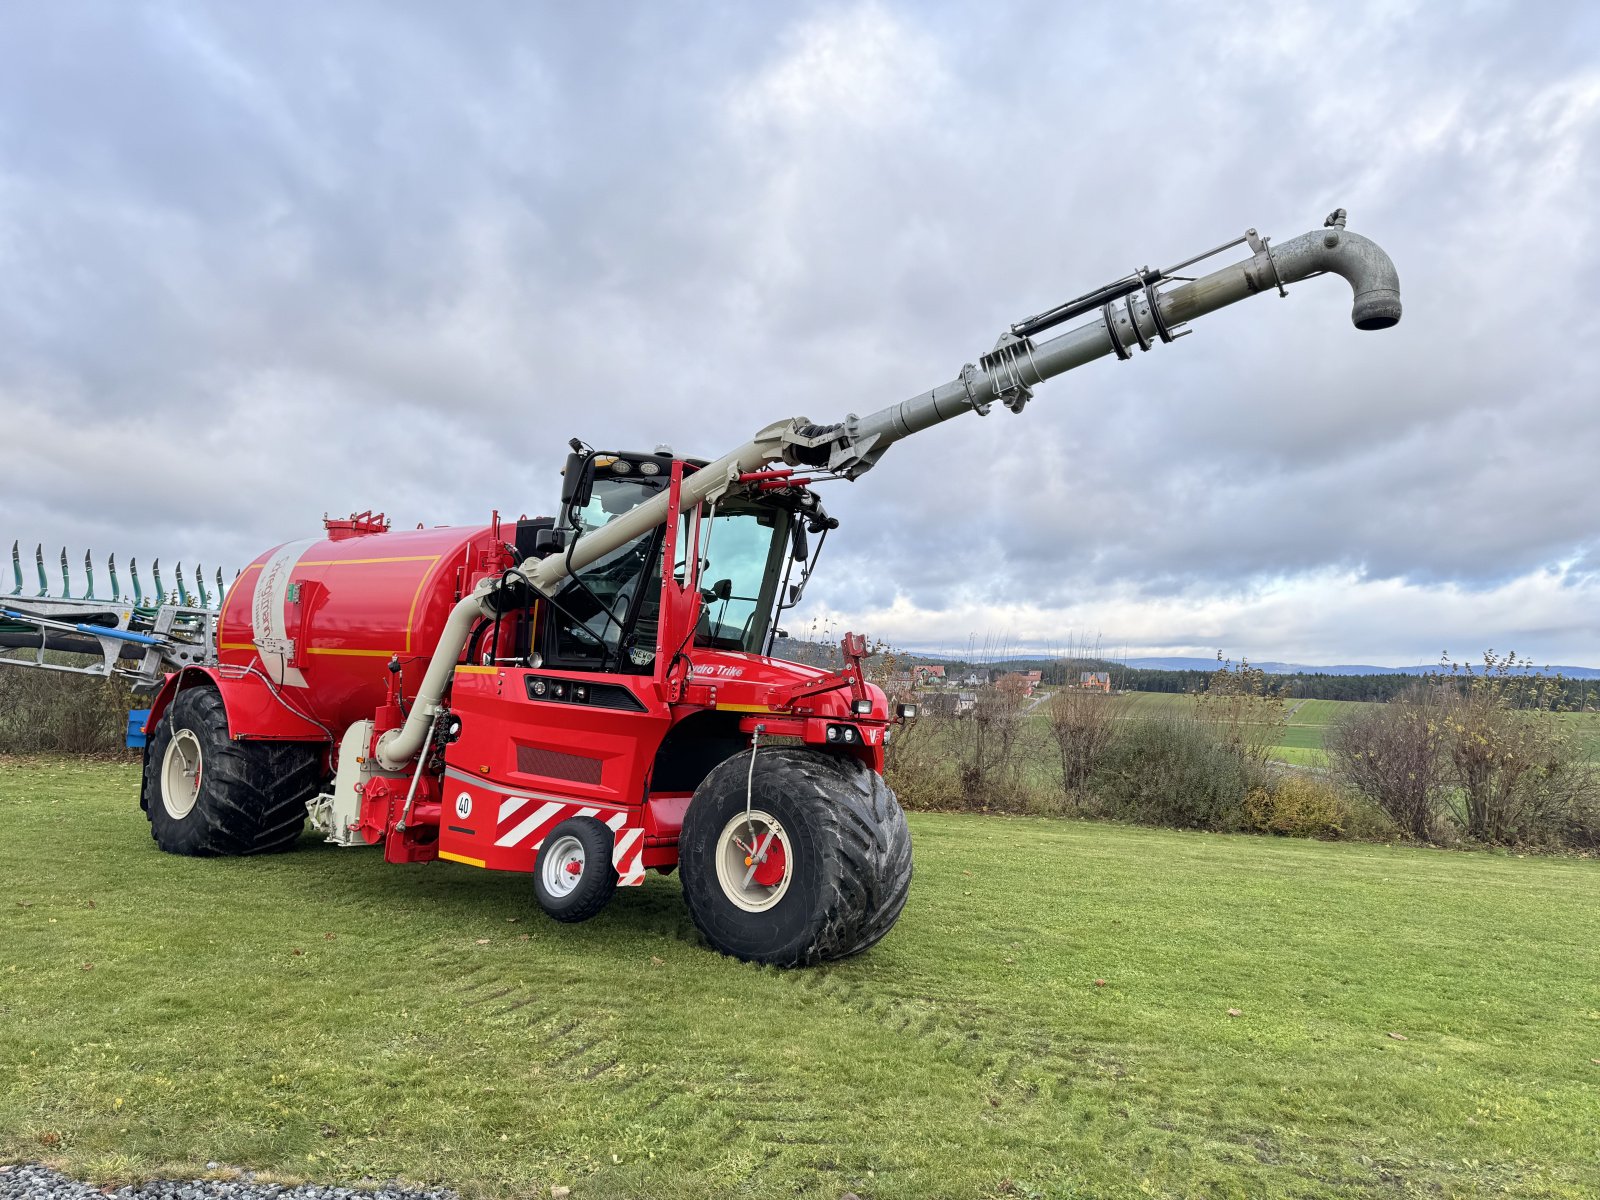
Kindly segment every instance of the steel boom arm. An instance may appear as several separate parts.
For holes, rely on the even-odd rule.
[[[974,409],[985,411],[997,400],[1019,412],[1037,384],[1107,355],[1129,358],[1133,349],[1171,340],[1181,325],[1253,295],[1325,273],[1343,276],[1353,291],[1352,323],[1360,330],[1384,329],[1398,323],[1401,313],[1398,275],[1389,256],[1371,240],[1343,229],[1342,209],[1329,217],[1329,226],[1273,247],[1251,232],[1244,237],[1260,248],[1250,257],[1164,292],[1143,283],[1101,307],[1092,319],[1042,343],[1008,333],[977,367],[969,364],[956,379],[900,403],[829,426],[815,426],[804,416],[774,423],[685,481],[682,501],[686,507],[721,494],[740,475],[777,463],[812,466],[852,479],[867,471],[892,443]],[[663,521],[668,503],[664,494],[579,539],[569,555],[553,555],[524,572],[535,588],[548,594],[573,569],[580,569]]]
[[[1402,313],[1398,275],[1388,254],[1373,241],[1345,229],[1343,209],[1331,213],[1323,228],[1274,246],[1251,230],[1242,238],[1162,271],[1141,271],[1012,327],[977,365],[968,364],[954,380],[863,417],[852,415],[835,425],[817,426],[802,416],[776,422],[760,430],[751,440],[683,480],[681,503],[685,509],[721,496],[744,474],[778,464],[810,467],[852,480],[872,468],[889,445],[974,409],[984,413],[997,401],[1018,413],[1039,383],[1110,354],[1122,360],[1159,342],[1171,342],[1186,323],[1252,296],[1326,273],[1343,277],[1353,292],[1352,322],[1358,330],[1385,329],[1398,323]],[[500,582],[488,579],[458,605],[442,637],[405,726],[381,738],[378,755],[384,766],[395,770],[420,749],[433,714],[438,708],[473,622],[494,612],[487,599]],[[570,575],[665,521],[669,497],[663,492],[602,527],[581,536],[569,550],[526,566],[518,573],[540,593],[551,594]],[[1157,287],[1177,278],[1176,271],[1246,242],[1251,256],[1164,291]],[[1036,343],[1032,335],[1092,311],[1094,316],[1058,335]]]

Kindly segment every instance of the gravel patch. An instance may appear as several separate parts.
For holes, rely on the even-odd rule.
[[[459,1200],[455,1192],[448,1189],[412,1190],[393,1183],[363,1187],[306,1184],[294,1186],[253,1181],[247,1171],[240,1179],[175,1181],[159,1180],[108,1189],[78,1181],[40,1164],[0,1166],[0,1200],[103,1200],[104,1196],[127,1200]]]

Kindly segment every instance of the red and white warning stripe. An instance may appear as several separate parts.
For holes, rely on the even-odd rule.
[[[603,817],[601,808],[569,802],[529,796],[509,796],[502,801],[497,815],[495,847],[512,848],[527,845],[536,853],[551,829],[564,820],[580,816],[600,818],[614,834],[613,867],[618,872],[620,886],[639,885],[643,879],[643,829],[641,825],[628,826],[628,810],[608,809]]]

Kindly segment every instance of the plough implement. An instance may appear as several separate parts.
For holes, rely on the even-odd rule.
[[[169,591],[163,584],[159,559],[151,565],[152,588],[147,590],[140,579],[137,560],[128,560],[132,595],[124,595],[113,554],[106,558],[109,597],[98,597],[92,551],[83,556],[83,590],[75,596],[66,549],[59,555],[60,584],[53,595],[42,545],[35,547],[36,592],[26,587],[19,543],[14,541],[11,554],[12,588],[0,594],[0,665],[24,666],[72,674],[125,678],[138,691],[155,690],[169,672],[216,661],[215,625],[226,595],[220,569],[214,575],[214,590],[208,587],[203,568],[197,566],[187,581],[181,562],[175,570],[175,587]],[[78,661],[59,662],[61,654]]]

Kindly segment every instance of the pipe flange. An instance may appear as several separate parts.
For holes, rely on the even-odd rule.
[[[1136,307],[1137,293],[1129,295],[1125,301],[1126,314],[1133,331],[1136,340],[1142,352],[1147,352],[1151,349],[1152,343],[1140,326],[1138,314]]]
[[[1131,351],[1122,341],[1116,327],[1116,321],[1111,302],[1107,302],[1102,309],[1102,316],[1112,348],[1119,361],[1128,361],[1131,357]]]

